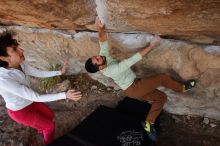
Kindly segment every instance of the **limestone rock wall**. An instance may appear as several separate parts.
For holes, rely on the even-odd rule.
[[[97,14],[106,25],[109,31],[126,32],[137,32],[135,31],[160,34],[166,37],[190,40],[196,42],[212,44],[220,44],[220,31],[219,27],[220,23],[220,0],[197,0],[193,1],[189,0],[137,0],[139,1],[131,0],[53,0],[40,0],[36,1],[26,0],[0,0],[0,23],[7,25],[24,25],[30,27],[71,30],[94,30],[93,21]]]
[[[7,25],[17,24],[32,27],[58,29],[69,29],[73,30],[77,29],[86,28],[86,25],[93,24],[96,14],[95,8],[96,6],[93,0],[39,0],[35,1],[29,0],[0,0],[0,22]]]
[[[219,41],[220,31],[218,28],[220,24],[220,0],[208,0],[210,1],[198,0],[194,1],[188,0],[141,0],[137,1],[133,0],[96,0],[97,6],[97,13],[107,25],[109,29],[116,31],[121,31],[125,32],[130,31],[141,31],[160,34],[170,36],[168,37],[173,37],[191,40],[198,42],[204,42],[211,43],[214,41]]]
[[[217,119],[220,119],[220,50],[220,46],[201,45],[180,41],[166,39],[162,39],[160,45],[155,49],[141,61],[136,64],[133,69],[139,77],[149,76],[156,73],[165,73],[170,75],[177,80],[182,81],[193,78],[198,80],[197,87],[192,91],[183,94],[179,94],[167,89],[162,89],[169,95],[169,100],[164,109],[172,113],[183,114],[201,115]],[[65,58],[69,58],[70,62],[69,73],[76,73],[85,72],[84,63],[87,58],[92,56],[98,54],[99,50],[97,33],[88,32],[72,33],[65,33],[58,31],[54,31],[43,29],[39,30],[22,27],[8,27],[7,29],[13,30],[17,32],[17,38],[19,41],[20,45],[25,51],[26,60],[34,66],[38,68],[45,69],[52,64],[61,64]],[[148,44],[152,38],[152,35],[140,33],[133,34],[119,33],[108,33],[109,41],[112,47],[110,52],[112,56],[120,60],[128,57]],[[111,80],[98,73],[91,75],[93,78],[98,80],[107,86],[111,86],[118,88]]]

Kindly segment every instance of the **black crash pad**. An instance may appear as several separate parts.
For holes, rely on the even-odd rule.
[[[150,105],[149,103],[145,101],[141,101],[134,99],[133,99],[129,97],[125,97],[122,101],[119,101],[117,107],[116,105],[116,109],[122,112],[133,116],[138,119],[142,121],[145,120],[151,107],[151,103]]]
[[[90,146],[150,146],[155,145],[147,136],[141,125],[141,121],[144,120],[149,110],[151,105],[145,102],[135,100],[127,97],[123,100],[119,102],[117,107],[114,109],[104,106],[99,107],[81,123],[69,133],[60,138],[56,140],[51,144],[49,146]],[[156,124],[156,128],[158,129],[158,124]],[[156,123],[158,123],[158,119]]]

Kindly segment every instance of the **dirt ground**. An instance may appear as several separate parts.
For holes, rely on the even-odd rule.
[[[160,131],[159,136],[159,140],[156,146],[220,146],[220,126],[219,128],[220,122],[218,121],[212,120],[208,121],[211,123],[214,123],[219,126],[213,127],[211,127],[210,124],[205,124],[203,121],[204,117],[196,117],[182,116],[174,115],[167,113],[163,113],[161,117]]]
[[[64,100],[53,102],[47,103],[55,112],[56,133],[55,136],[56,138],[61,136],[69,131],[76,126],[87,116],[92,112],[100,105],[106,105],[110,107],[116,106],[117,102],[123,99],[124,95],[123,91],[116,91],[110,87],[106,87],[98,82],[91,79],[88,75],[84,74],[79,74],[81,75],[69,76],[68,79],[71,83],[71,86],[77,90],[81,90],[83,97],[79,102],[75,102]],[[159,140],[156,146],[220,146],[220,121],[216,121],[211,119],[206,120],[202,117],[198,117],[183,115],[182,116],[170,114],[165,112],[163,112],[161,116],[161,121],[159,135]],[[43,145],[42,142],[42,137],[38,135],[35,130],[18,124],[14,122],[7,116],[5,106],[4,108],[4,103],[1,99],[0,102],[0,146],[39,146]]]

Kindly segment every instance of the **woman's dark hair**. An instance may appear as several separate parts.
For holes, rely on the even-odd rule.
[[[7,51],[7,47],[13,46],[17,46],[19,45],[16,39],[13,39],[13,32],[10,32],[7,31],[3,32],[0,36],[0,56],[8,56]],[[7,67],[8,65],[9,64],[5,61],[0,60],[0,67]]]

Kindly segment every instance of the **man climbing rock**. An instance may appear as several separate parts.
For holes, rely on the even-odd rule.
[[[152,101],[152,106],[146,119],[142,124],[149,137],[154,141],[157,141],[157,134],[154,125],[155,120],[162,110],[164,105],[167,100],[166,94],[156,88],[162,86],[173,90],[177,92],[184,92],[194,87],[196,83],[195,80],[189,80],[184,84],[176,81],[172,79],[168,76],[164,74],[155,75],[147,78],[142,78],[138,79],[135,74],[130,67],[139,61],[154,48],[159,44],[160,40],[160,36],[155,36],[153,40],[151,41],[149,46],[127,59],[123,60],[119,62],[112,58],[109,53],[109,48],[108,44],[107,37],[104,31],[104,23],[103,25],[97,16],[96,20],[96,24],[99,34],[100,53],[98,56],[94,56],[90,58],[86,61],[85,66],[87,72],[91,73],[95,73],[99,71],[104,75],[113,79],[116,84],[123,90],[124,90],[127,96],[140,100]]]

